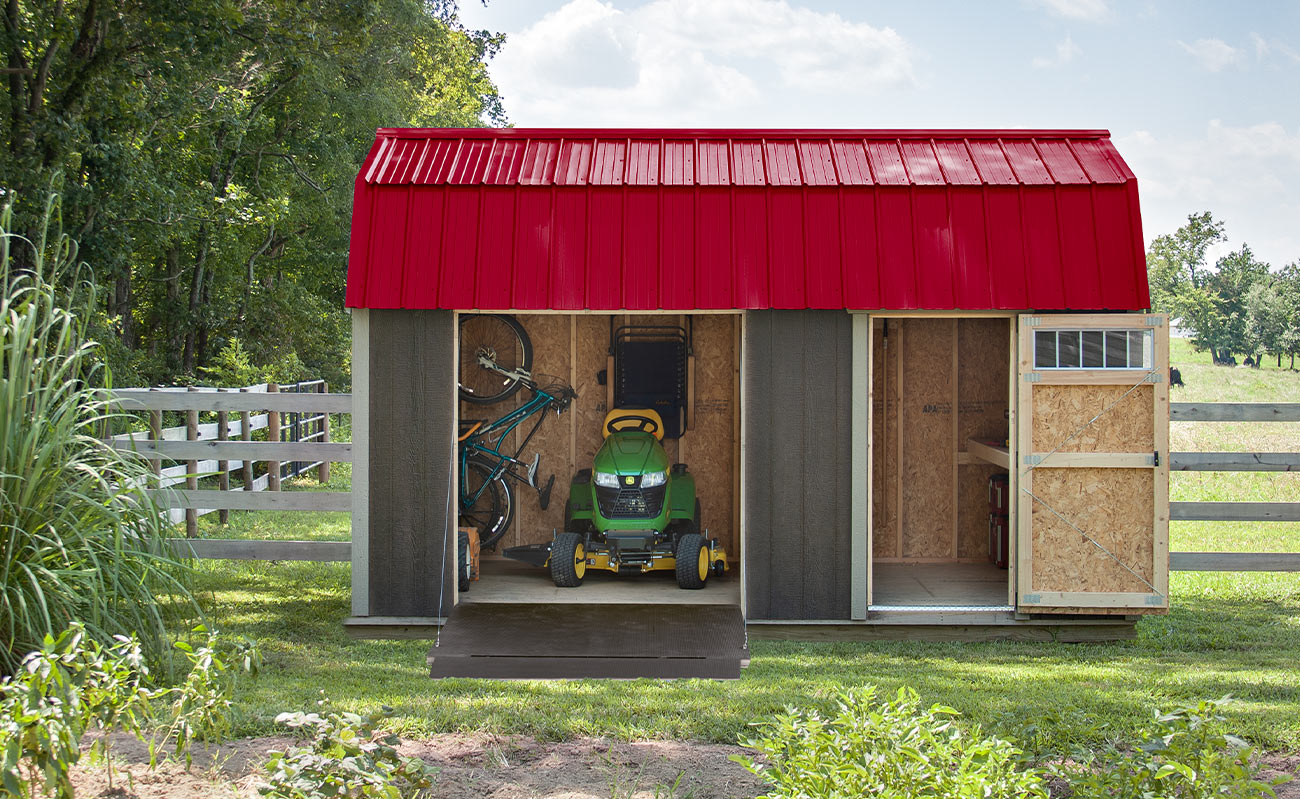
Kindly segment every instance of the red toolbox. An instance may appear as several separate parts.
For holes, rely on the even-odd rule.
[[[989,561],[1000,569],[1008,569],[1009,553],[1009,520],[1006,514],[991,513],[989,517]]]
[[[990,476],[988,489],[989,509],[990,514],[1008,515],[1010,507],[1009,484],[1009,473],[996,473]]]

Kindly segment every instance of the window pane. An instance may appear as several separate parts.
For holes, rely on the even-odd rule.
[[[1105,331],[1105,368],[1124,368],[1128,365],[1127,354],[1127,331]]]
[[[1082,362],[1084,368],[1098,368],[1104,366],[1103,351],[1103,331],[1082,331]]]
[[[1080,348],[1080,331],[1058,331],[1058,365],[1062,368],[1079,368],[1081,363]]]
[[[1128,361],[1131,368],[1148,368],[1143,355],[1143,344],[1146,332],[1141,330],[1132,330],[1128,332]]]
[[[1040,368],[1053,368],[1057,367],[1056,352],[1056,331],[1035,331],[1035,367]]]

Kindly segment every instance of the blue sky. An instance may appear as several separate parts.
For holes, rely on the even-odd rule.
[[[1226,223],[1233,249],[1244,242],[1275,267],[1300,259],[1300,1],[1199,3],[1156,0],[1003,0],[996,2],[834,2],[830,0],[491,0],[485,8],[475,0],[462,0],[460,15],[467,27],[506,32],[508,42],[491,67],[512,123],[518,126],[953,128],[1108,128],[1139,180],[1146,238],[1173,231],[1193,212],[1209,210]]]

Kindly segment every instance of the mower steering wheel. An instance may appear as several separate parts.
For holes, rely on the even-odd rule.
[[[633,429],[615,425],[620,425],[625,422],[634,421],[639,425],[634,429],[639,432],[645,432],[653,435],[658,433],[659,425],[655,419],[646,416],[627,414],[629,415],[622,415],[610,420],[607,424],[607,431],[612,434],[628,429]]]

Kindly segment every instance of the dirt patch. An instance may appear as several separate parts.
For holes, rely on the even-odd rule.
[[[440,769],[431,795],[446,799],[643,799],[691,796],[700,799],[758,796],[762,789],[759,781],[728,757],[748,751],[738,746],[666,741],[614,742],[598,738],[546,744],[525,736],[461,735],[450,734],[402,743],[402,754],[419,757]],[[290,738],[278,737],[242,739],[208,750],[196,750],[191,770],[170,761],[150,771],[147,748],[130,737],[114,738],[115,795],[128,799],[196,799],[214,797],[253,799],[264,777],[260,769],[268,751],[294,744]],[[104,766],[84,764],[74,772],[77,797],[106,796],[107,776]]]
[[[667,741],[616,742],[603,739],[584,739],[555,743],[540,742],[525,736],[497,736],[485,734],[451,734],[404,742],[400,749],[404,755],[420,757],[440,770],[431,795],[444,799],[663,799],[689,796],[699,799],[758,796],[763,784],[729,757],[749,751],[737,746]],[[242,739],[208,750],[196,749],[191,769],[169,761],[150,771],[147,748],[131,737],[117,736],[112,744],[116,769],[113,794],[108,794],[107,770],[100,764],[82,764],[74,776],[77,797],[117,796],[126,799],[198,799],[210,797],[254,799],[264,778],[260,768],[270,750],[292,746],[293,738],[273,737]],[[1275,753],[1261,756],[1262,779],[1300,775],[1300,755]],[[1300,799],[1300,778],[1277,787],[1277,799]],[[1069,796],[1066,786],[1053,785],[1052,796]]]

